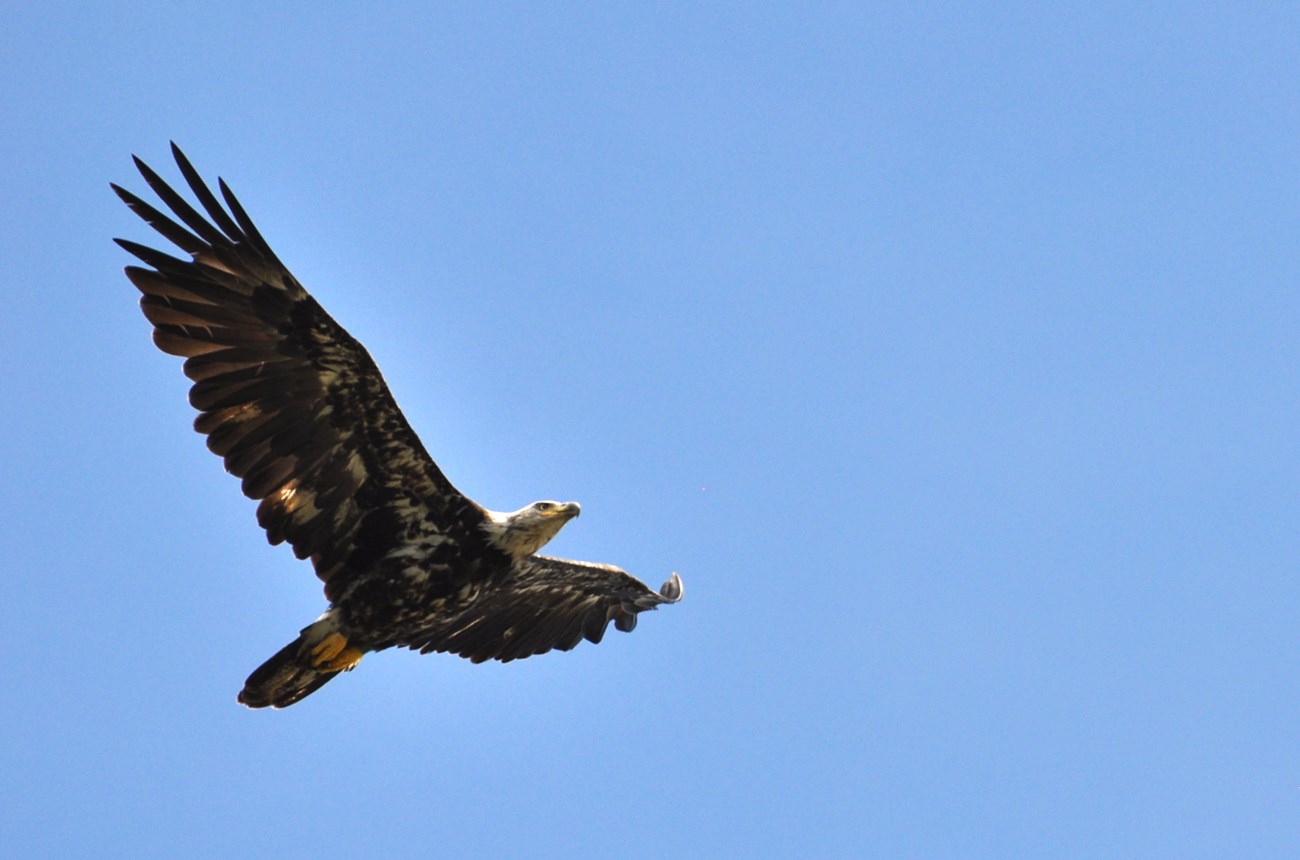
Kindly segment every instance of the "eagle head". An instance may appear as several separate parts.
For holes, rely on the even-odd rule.
[[[581,508],[577,502],[538,501],[516,511],[508,513],[490,512],[487,526],[490,542],[514,558],[520,558],[534,553],[552,539],[567,522],[579,515]]]

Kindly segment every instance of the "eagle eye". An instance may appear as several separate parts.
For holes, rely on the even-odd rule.
[[[555,506],[549,502],[540,502],[535,504],[535,508],[540,512],[545,512],[550,510]]]

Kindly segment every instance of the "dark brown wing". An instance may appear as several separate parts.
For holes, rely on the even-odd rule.
[[[619,568],[542,556],[529,556],[515,563],[509,578],[499,585],[484,587],[477,597],[460,612],[436,619],[411,642],[398,643],[425,653],[433,651],[456,653],[477,663],[492,659],[505,662],[557,649],[567,652],[584,639],[598,644],[611,620],[620,631],[630,631],[635,627],[637,613],[680,600],[684,589],[676,572],[657,593]]]
[[[322,309],[275,256],[223,181],[218,185],[230,212],[221,205],[174,143],[171,148],[181,172],[208,217],[201,215],[138,158],[136,164],[146,181],[184,226],[117,185],[112,187],[131,209],[193,259],[182,260],[129,241],[116,241],[152,268],[127,267],[128,278],[144,294],[141,304],[160,350],[186,358],[183,371],[193,382],[189,400],[200,413],[194,425],[231,473],[241,478],[244,494],[261,501],[256,514],[272,545],[288,540],[298,558],[311,558],[331,600],[343,592],[351,576],[394,549],[436,534],[471,544],[481,540],[485,511],[456,490],[431,459],[401,413],[369,353]]]

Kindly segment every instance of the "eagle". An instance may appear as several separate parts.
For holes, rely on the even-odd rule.
[[[452,485],[408,424],[369,353],[323,309],[276,256],[224,181],[217,180],[224,207],[174,142],[171,154],[205,217],[136,156],[135,166],[171,216],[114,183],[110,186],[125,204],[190,259],[183,259],[122,238],[114,241],[149,267],[127,266],[159,350],[183,358],[197,430],[257,504],[257,520],[272,545],[288,543],[298,559],[310,559],[329,605],[322,615],[248,677],[237,700],[250,708],[289,707],[358,663],[365,654],[394,647],[456,654],[477,663],[491,659],[505,662],[601,640],[611,620],[620,631],[632,631],[639,613],[682,599],[683,585],[675,571],[657,592],[616,567],[537,554],[581,510],[577,502],[539,501],[509,513],[487,510]]]

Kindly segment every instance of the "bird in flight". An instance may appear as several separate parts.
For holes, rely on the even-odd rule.
[[[683,586],[676,572],[657,592],[617,567],[536,554],[581,509],[576,502],[539,501],[509,513],[489,511],[453,487],[413,432],[366,349],[329,316],[275,255],[224,182],[217,180],[225,208],[174,143],[171,153],[206,218],[137,157],[135,164],[170,216],[115,184],[112,190],[162,236],[190,256],[184,260],[128,240],[115,241],[147,266],[126,267],[160,350],[183,358],[198,430],[252,499],[259,501],[256,517],[272,545],[288,542],[298,559],[310,559],[330,605],[323,614],[249,676],[237,700],[251,708],[290,706],[357,665],[366,653],[394,647],[454,653],[477,663],[491,659],[508,661],[601,639],[610,621],[622,632],[634,629],[638,613],[681,600]]]

